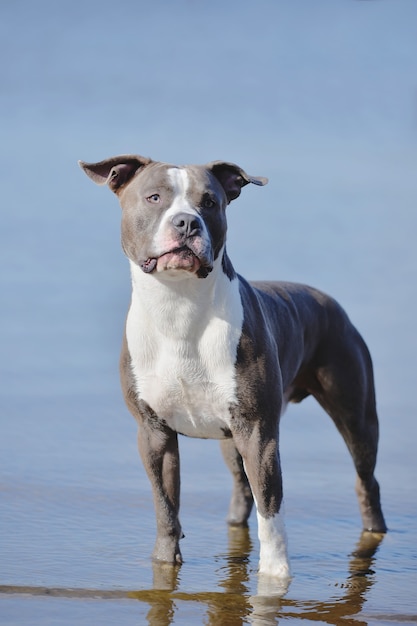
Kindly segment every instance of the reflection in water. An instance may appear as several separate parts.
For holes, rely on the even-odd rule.
[[[312,621],[319,621],[331,625],[338,626],[343,623],[349,624],[353,621],[355,625],[362,625],[366,626],[367,622],[359,617],[365,602],[367,594],[374,582],[372,566],[376,552],[385,535],[375,533],[363,532],[349,562],[349,575],[346,581],[338,586],[343,590],[342,595],[327,601],[298,601],[283,599],[276,595],[263,596],[258,593],[257,597],[252,599],[253,605],[252,619],[250,623],[255,625],[260,624],[272,626],[278,624],[278,616],[292,617]]]
[[[147,615],[147,619],[150,624],[157,626],[168,626],[172,623],[175,611],[175,600],[171,592],[176,591],[178,584],[178,574],[180,569],[179,565],[173,566],[163,563],[153,562],[153,588],[155,592],[161,591],[159,600],[150,600],[151,607]]]
[[[206,623],[210,626],[240,626],[247,621],[252,609],[249,597],[249,558],[252,547],[248,528],[229,527],[229,548],[227,554],[218,555],[217,560],[222,563],[227,562],[219,569],[220,579],[219,585],[224,588],[224,592],[210,592],[188,593],[176,591],[179,568],[157,563],[153,563],[154,583],[154,595],[147,597],[146,601],[152,605],[147,617],[150,626],[169,626],[172,622],[176,601],[189,601],[201,603],[207,606],[207,619]],[[136,592],[133,596],[140,600],[144,600],[143,592]]]
[[[250,596],[248,582],[253,573],[249,569],[249,557],[252,547],[248,529],[231,528],[229,532],[229,549],[227,555],[219,555],[218,560],[227,563],[220,568],[220,585],[225,591],[216,592],[185,593],[178,590],[178,567],[153,563],[153,590],[123,591],[80,589],[57,589],[34,587],[0,586],[0,593],[24,593],[72,598],[135,599],[150,605],[147,619],[149,626],[170,626],[174,621],[174,615],[179,602],[193,602],[207,606],[207,618],[205,623],[211,626],[242,626],[249,623],[255,626],[276,626],[280,617],[310,620],[337,626],[343,623],[366,626],[367,622],[359,617],[367,595],[374,582],[373,569],[374,556],[384,535],[363,532],[349,562],[349,575],[346,581],[337,587],[342,591],[339,596],[328,601],[300,601],[283,598],[284,590],[271,585],[271,581],[259,579],[257,596]]]
[[[341,596],[325,602],[292,600],[283,598],[288,587],[280,587],[276,580],[259,577],[257,596],[249,596],[249,557],[252,547],[248,529],[231,528],[229,532],[229,553],[220,557],[226,560],[225,576],[221,578],[220,585],[225,589],[224,593],[207,592],[189,594],[176,591],[176,579],[178,568],[154,564],[154,592],[134,592],[129,596],[151,603],[151,608],[147,617],[150,626],[169,626],[172,622],[176,601],[192,601],[207,604],[207,623],[211,626],[242,626],[248,622],[256,626],[273,626],[277,624],[280,616],[317,621],[336,626],[352,618],[356,624],[367,624],[358,616],[362,610],[368,591],[374,583],[372,566],[375,554],[382,540],[385,535],[363,532],[349,562],[349,575],[346,581],[338,587],[343,590]]]

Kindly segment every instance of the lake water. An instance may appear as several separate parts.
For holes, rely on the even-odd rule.
[[[417,474],[416,333],[417,305],[416,46],[417,5],[414,0],[287,0],[251,2],[140,1],[17,0],[0,6],[1,86],[0,90],[2,209],[1,213],[0,402],[0,623],[9,625],[36,624],[263,625],[311,623],[345,625],[417,623]],[[108,190],[95,187],[76,166],[77,159],[92,161],[128,151],[175,163],[229,160],[271,180],[267,188],[247,188],[229,208],[229,253],[237,270],[250,279],[277,278],[310,283],[337,296],[365,337],[374,359],[382,439],[377,470],[389,532],[385,537],[361,534],[352,463],[329,418],[310,399],[289,410],[282,423],[281,446],[289,549],[294,577],[284,598],[263,587],[256,573],[259,552],[254,515],[248,531],[228,530],[225,519],[232,484],[215,442],[182,439],[182,511],[184,564],[179,571],[154,566],[150,558],[155,531],[151,491],[137,453],[135,425],[123,403],[118,382],[118,351],[129,298],[128,267],[119,245],[119,208]]]

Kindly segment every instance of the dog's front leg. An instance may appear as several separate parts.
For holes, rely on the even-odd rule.
[[[258,532],[260,548],[259,574],[286,579],[290,579],[290,570],[287,552],[287,542],[281,507],[282,503],[282,480],[278,448],[277,436],[261,432],[259,424],[254,426],[250,433],[243,434],[239,433],[235,438],[235,444],[243,458],[244,466],[254,498],[257,510]]]
[[[139,451],[145,468],[152,485],[157,524],[157,536],[153,556],[155,560],[167,562],[173,564],[182,564],[182,558],[179,546],[179,541],[182,536],[181,526],[178,518],[180,501],[180,466],[177,433],[166,427],[162,426],[153,419],[145,419],[139,424],[138,439]]]

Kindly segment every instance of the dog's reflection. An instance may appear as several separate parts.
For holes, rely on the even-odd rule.
[[[281,588],[276,580],[258,576],[258,587],[256,595],[250,595],[249,581],[256,574],[249,567],[249,561],[252,545],[248,528],[233,528],[229,528],[229,545],[228,554],[218,556],[223,564],[220,570],[220,585],[224,591],[218,592],[203,592],[190,594],[178,591],[178,578],[179,568],[157,563],[153,565],[153,590],[149,592],[140,592],[131,595],[151,604],[147,618],[149,626],[168,626],[173,623],[177,601],[191,601],[206,605],[207,611],[205,623],[211,626],[242,626],[249,623],[254,625],[271,626],[278,624],[280,616],[317,621],[337,626],[341,620],[360,614],[368,592],[374,583],[373,570],[374,556],[385,535],[363,532],[349,562],[349,574],[346,580],[337,587],[342,591],[338,597],[325,602],[311,601],[297,601],[284,598],[287,588],[284,584]],[[367,623],[359,620],[355,617],[355,624]]]
[[[257,596],[251,598],[252,610],[250,623],[256,626],[261,624],[270,626],[278,624],[279,616],[287,618],[292,617],[301,620],[319,621],[331,625],[338,626],[343,621],[355,618],[355,624],[366,626],[367,622],[357,617],[361,612],[368,593],[375,581],[373,576],[374,572],[372,568],[377,550],[385,535],[377,533],[363,532],[351,556],[349,564],[349,574],[346,580],[337,587],[343,591],[332,599],[325,601],[298,601],[282,598],[277,594],[271,593],[270,581],[259,581]],[[265,594],[265,590],[270,592]]]

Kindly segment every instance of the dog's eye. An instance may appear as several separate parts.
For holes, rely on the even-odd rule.
[[[202,207],[207,209],[211,208],[215,205],[215,201],[208,197],[204,197],[202,203]]]
[[[156,193],[146,198],[148,202],[153,203],[155,204],[160,202],[160,195]]]

